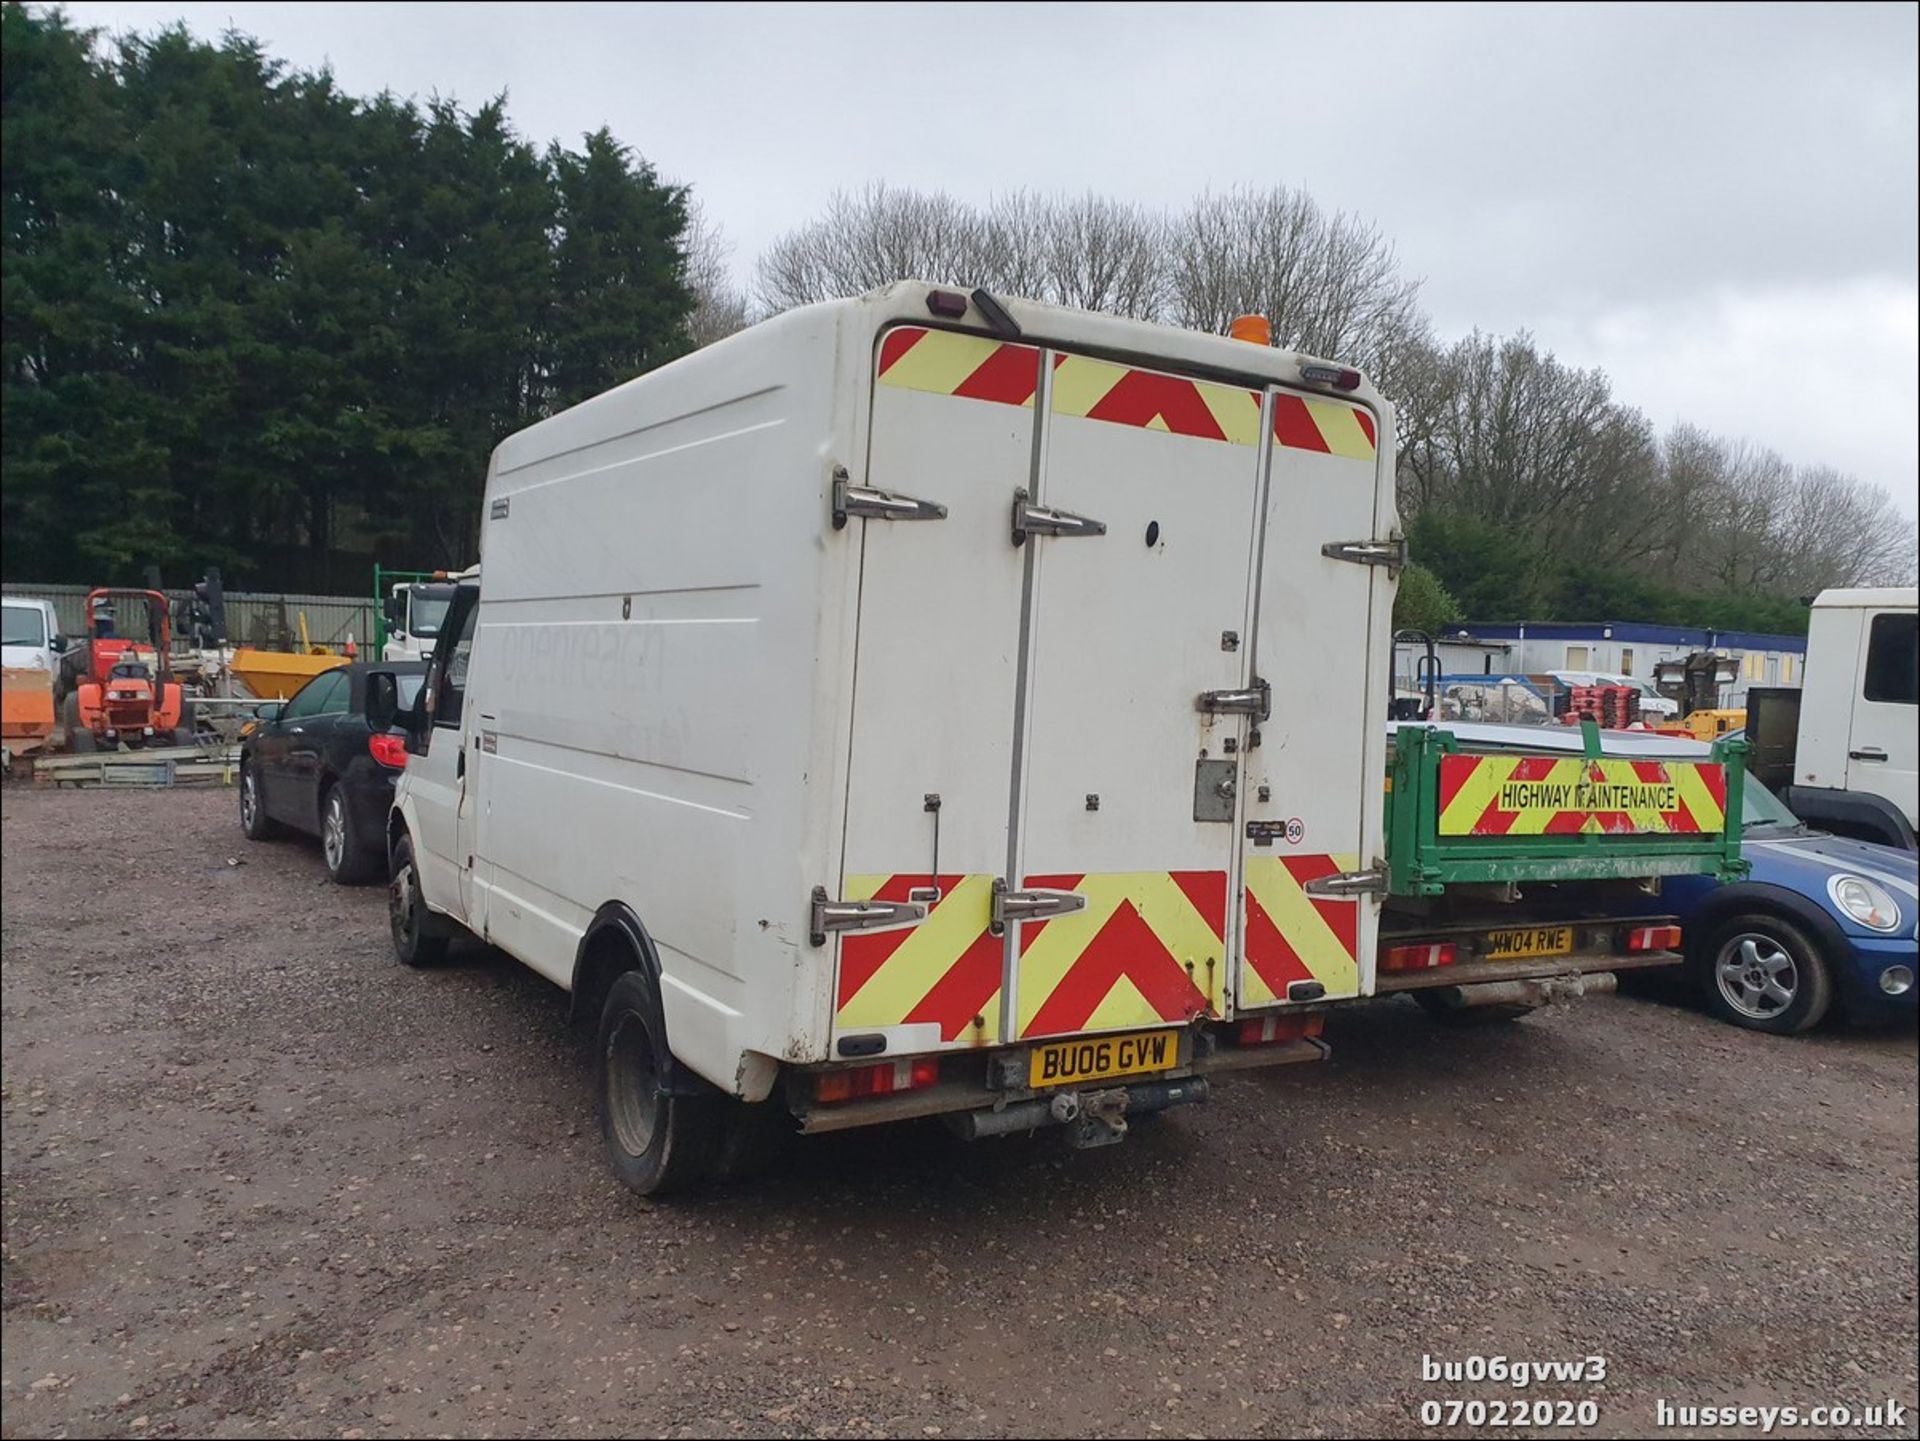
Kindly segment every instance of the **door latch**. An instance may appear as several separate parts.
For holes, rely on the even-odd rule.
[[[1388,886],[1387,872],[1383,864],[1361,870],[1335,873],[1305,882],[1302,888],[1307,895],[1330,898],[1355,897],[1368,894],[1385,894]]]
[[[928,904],[922,901],[890,902],[873,900],[839,901],[830,899],[824,886],[815,886],[812,893],[809,942],[816,947],[824,946],[829,933],[885,929],[916,925],[925,920],[928,913]]]
[[[832,519],[835,530],[844,529],[850,517],[905,521],[939,520],[946,518],[948,511],[944,505],[879,489],[852,485],[846,468],[837,466],[833,470]]]
[[[1246,714],[1254,717],[1256,721],[1266,721],[1271,715],[1271,684],[1263,679],[1256,679],[1251,687],[1244,689],[1223,690],[1202,692],[1196,699],[1196,709],[1204,713],[1221,714]]]
[[[1321,553],[1330,558],[1359,564],[1383,566],[1392,574],[1396,574],[1408,564],[1408,543],[1404,537],[1392,537],[1385,539],[1326,543],[1321,546]]]
[[[1016,547],[1024,544],[1029,534],[1060,536],[1090,536],[1105,535],[1107,527],[1104,522],[1057,509],[1033,503],[1027,489],[1015,489],[1012,513],[1011,539]]]
[[[1087,903],[1086,897],[1077,892],[1039,889],[1027,891],[1008,890],[1004,879],[996,879],[993,884],[989,930],[992,935],[1003,935],[1009,921],[1031,921],[1048,919],[1085,910]]]

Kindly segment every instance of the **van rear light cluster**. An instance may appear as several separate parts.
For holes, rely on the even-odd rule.
[[[1381,970],[1389,972],[1400,972],[1431,969],[1453,964],[1458,956],[1454,942],[1401,945],[1388,948],[1381,955]]]
[[[1626,951],[1633,952],[1676,950],[1680,948],[1682,941],[1682,928],[1674,925],[1633,928],[1626,933]]]
[[[1300,372],[1302,379],[1310,383],[1326,385],[1336,389],[1348,390],[1355,389],[1361,384],[1362,377],[1359,371],[1350,368],[1314,363],[1302,365]]]
[[[388,768],[404,769],[407,757],[404,736],[382,733],[370,736],[368,746],[370,754],[377,763]]]
[[[1244,1019],[1239,1023],[1238,1043],[1245,1046],[1281,1043],[1319,1036],[1324,1028],[1325,1012],[1307,1013],[1284,1013]]]
[[[818,1102],[829,1103],[888,1095],[931,1087],[939,1081],[939,1064],[936,1058],[920,1057],[821,1073],[816,1077],[815,1097]]]

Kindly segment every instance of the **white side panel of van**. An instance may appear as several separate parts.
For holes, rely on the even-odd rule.
[[[559,984],[570,985],[580,939],[598,909],[619,901],[639,915],[660,954],[668,1029],[679,1059],[716,1084],[734,1089],[740,1052],[765,1046],[788,1055],[809,988],[796,960],[802,947],[811,755],[817,682],[835,663],[820,643],[828,455],[832,447],[833,327],[792,322],[612,392],[502,445],[486,523],[479,646],[489,658],[466,701],[484,758],[477,881],[486,888],[487,938]]]

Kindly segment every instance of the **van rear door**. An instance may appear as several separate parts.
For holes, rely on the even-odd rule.
[[[861,581],[842,899],[927,903],[927,918],[917,926],[847,933],[839,939],[834,1032],[884,1037],[886,1050],[899,1054],[998,1041],[1005,939],[989,926],[994,886],[1006,872],[1016,685],[1021,632],[1022,556],[1009,539],[1010,500],[1032,471],[1039,349],[914,326],[883,332],[876,355],[867,467],[861,485],[945,506],[943,519],[848,518],[859,529]]]
[[[1380,460],[1377,418],[1368,409],[1344,400],[1275,389],[1267,397],[1270,459],[1264,496],[1252,662],[1273,689],[1273,712],[1248,756],[1234,987],[1237,1010],[1370,993],[1378,906],[1371,900],[1312,895],[1307,888],[1338,874],[1364,869],[1380,856],[1386,743],[1384,728],[1392,586],[1379,548],[1353,544],[1387,536],[1394,522],[1391,475]]]
[[[910,325],[886,330],[877,347],[865,489],[895,493],[893,514],[869,495],[860,519],[861,581],[841,900],[926,905],[925,919],[879,915],[883,928],[841,934],[836,969],[835,1055],[892,1054],[1095,1032],[1151,1030],[1283,1001],[1296,969],[1329,997],[1357,994],[1371,929],[1355,900],[1305,899],[1304,886],[1377,850],[1385,745],[1383,696],[1388,586],[1384,573],[1323,555],[1325,542],[1369,540],[1389,524],[1371,416],[1347,403],[1224,383],[1101,358]]]
[[[1051,366],[1038,502],[1049,514],[1067,513],[1058,533],[1033,532],[1033,596],[1017,857],[1022,891],[1083,897],[1083,909],[1019,924],[1013,1025],[1016,1038],[1156,1027],[1225,1012],[1240,765],[1258,708],[1245,642],[1259,475],[1259,392],[1068,353]]]

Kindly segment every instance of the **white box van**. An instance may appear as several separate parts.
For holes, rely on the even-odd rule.
[[[810,1132],[945,1112],[970,1136],[1062,1123],[1080,1145],[1119,1139],[1132,1115],[1203,1097],[1213,1070],[1320,1057],[1314,1005],[1371,992],[1378,899],[1340,882],[1380,858],[1392,574],[1398,560],[1391,410],[1357,373],[1257,344],[904,282],[867,296],[788,312],[512,436],[496,449],[487,481],[480,586],[462,586],[436,648],[392,822],[394,940],[404,961],[423,963],[464,927],[573,992],[575,1011],[599,1017],[600,1113],[615,1169],[643,1192],[699,1178],[740,1103],[768,1102]],[[1313,676],[1309,694],[1270,686],[1284,676]]]
[[[1907,587],[1827,590],[1815,597],[1810,616],[1804,684],[1800,689],[1751,689],[1748,695],[1748,737],[1754,748],[1753,768],[1804,821],[1844,835],[1913,849],[1920,820],[1920,590]]]

